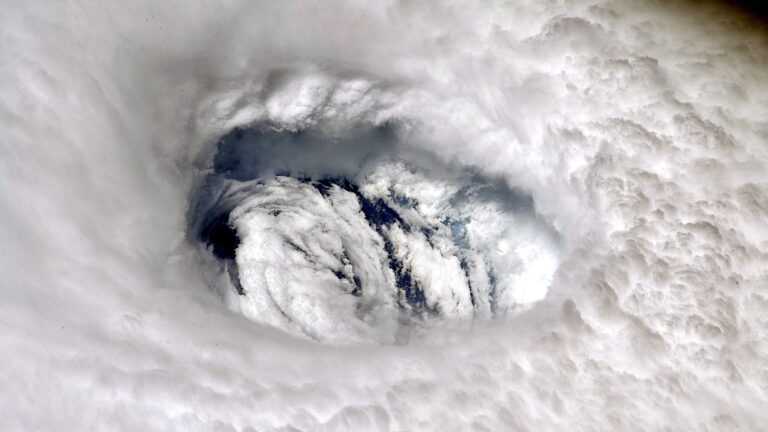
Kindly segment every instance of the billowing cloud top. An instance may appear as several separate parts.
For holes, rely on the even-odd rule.
[[[768,39],[761,23],[712,2],[616,1],[422,4],[396,1],[133,3],[28,2],[5,5],[0,22],[0,275],[0,430],[54,430],[759,430],[766,422],[768,209]]]

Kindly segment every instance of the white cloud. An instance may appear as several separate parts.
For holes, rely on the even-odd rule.
[[[382,430],[506,430],[589,429],[758,430],[766,424],[765,261],[768,239],[766,224],[766,35],[758,26],[711,3],[676,5],[624,1],[425,4],[335,1],[300,4],[286,2],[178,4],[141,2],[85,5],[69,2],[7,4],[0,20],[0,83],[0,343],[0,427],[4,430],[249,430],[377,429]],[[210,171],[216,139],[238,124],[271,122],[290,130],[313,124],[330,132],[391,121],[404,125],[406,148],[385,148],[375,156],[396,154],[420,167],[466,170],[532,197],[540,217],[558,230],[561,243],[537,234],[540,221],[516,217],[493,205],[444,206],[453,177],[425,184],[405,173],[398,183],[372,177],[366,193],[393,191],[433,203],[404,213],[416,223],[450,211],[471,214],[467,236],[477,244],[472,270],[479,281],[493,266],[515,302],[530,299],[522,288],[554,267],[548,245],[562,247],[559,266],[544,300],[495,320],[476,320],[471,327],[435,326],[407,346],[365,344],[337,347],[297,338],[233,312],[208,284],[227,279],[187,233],[188,199]],[[266,277],[279,295],[301,294],[306,302],[285,302],[291,313],[321,330],[354,336],[387,329],[393,319],[386,308],[365,325],[330,313],[323,302],[347,302],[327,289],[309,290],[309,283],[343,289],[323,268],[347,269],[336,253],[344,240],[361,245],[355,258],[380,293],[387,274],[373,270],[381,256],[347,192],[337,191],[328,200],[299,185],[283,185],[263,197],[293,201],[298,217],[279,223],[259,209],[243,213],[238,229],[253,230],[246,258],[272,270],[245,276],[256,286]],[[401,237],[403,251],[414,251],[409,265],[448,280],[450,291],[430,290],[436,300],[455,299],[451,235],[443,229],[430,249],[415,235]],[[379,147],[347,145],[304,155],[274,151],[268,160],[325,173],[357,174],[363,154]],[[313,263],[282,248],[291,234],[324,261]],[[255,303],[265,323],[279,319]],[[281,243],[268,254],[257,251],[269,241]],[[333,149],[334,159],[317,156]]]

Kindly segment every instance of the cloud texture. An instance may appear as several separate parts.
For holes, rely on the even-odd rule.
[[[767,361],[768,159],[768,40],[761,24],[712,3],[662,5],[641,1],[451,3],[333,1],[319,3],[265,2],[202,3],[4,2],[0,28],[0,247],[0,424],[3,430],[730,430],[759,430],[766,422]],[[435,238],[385,225],[394,253],[419,278],[435,282],[423,295],[461,318],[427,328],[407,344],[397,344],[402,317],[387,293],[397,276],[382,270],[384,237],[364,219],[358,195],[336,184],[323,192],[294,176],[216,177],[221,138],[238,127],[269,125],[284,135],[314,130],[333,137],[396,124],[403,135],[387,144],[335,141],[303,153],[268,146],[269,158],[256,158],[248,169],[292,169],[313,175],[354,178],[363,196],[392,200],[410,224],[434,227]],[[259,294],[244,301],[225,289],[231,276],[192,234],[197,200],[226,187],[239,198],[227,204],[244,248],[236,256],[242,288]],[[468,290],[457,285],[463,252],[479,274],[493,266],[507,287],[506,312],[483,320],[480,300],[466,314]],[[460,195],[469,183],[530,198],[529,220],[504,207],[510,195]],[[460,215],[470,216],[468,248],[451,229]],[[337,292],[356,290],[351,265],[364,289],[354,304]],[[291,319],[263,306],[269,292]],[[526,256],[545,267],[514,266]],[[290,253],[286,239],[311,254]],[[306,303],[279,298],[306,297]]]

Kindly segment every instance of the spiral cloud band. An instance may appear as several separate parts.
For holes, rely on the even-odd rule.
[[[703,430],[761,430],[768,422],[768,112],[768,30],[760,18],[720,2],[586,1],[435,2],[334,0],[325,2],[4,2],[0,19],[0,337],[0,430]]]

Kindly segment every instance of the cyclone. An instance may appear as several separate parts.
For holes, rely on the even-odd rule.
[[[607,0],[471,2],[441,2],[332,0],[325,2],[4,2],[0,23],[0,345],[0,429],[5,430],[465,431],[530,430],[762,430],[768,422],[768,131],[768,25],[755,4]]]

